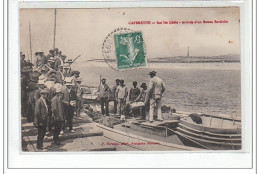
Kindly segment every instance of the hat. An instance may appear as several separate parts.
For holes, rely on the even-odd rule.
[[[49,52],[54,52],[54,50],[49,50]]]
[[[82,82],[82,78],[80,77],[79,76],[76,80],[76,82]]]
[[[51,58],[47,61],[50,62],[55,62],[55,59],[53,57],[49,57]]]
[[[55,89],[61,88],[60,89],[62,88],[62,84],[58,83],[55,83],[54,86]]]
[[[22,73],[29,72],[32,70],[29,66],[26,66],[22,68],[21,71]]]
[[[140,87],[142,88],[146,88],[147,87],[146,83],[142,83]]]
[[[104,80],[106,80],[106,78],[102,78],[101,81]]]
[[[54,87],[55,83],[54,81],[47,80],[45,83],[46,87],[50,89],[53,87]]]
[[[34,73],[34,71],[30,76],[30,80],[34,82],[38,82],[39,77],[38,79],[39,76],[38,73]]]
[[[147,75],[155,75],[157,72],[156,71],[152,71]]]
[[[72,59],[69,59],[65,62],[68,63],[73,63]]]
[[[71,66],[67,63],[66,62],[63,66],[64,69],[67,69],[65,68],[69,69],[70,67]]]
[[[45,89],[44,89],[40,91],[40,94],[47,93],[49,92]]]
[[[44,53],[44,51],[42,50],[38,50],[38,53]]]
[[[63,93],[61,89],[62,88],[56,88],[56,91],[54,92],[59,93]]]
[[[69,77],[65,77],[64,81],[65,83],[65,85],[73,85],[72,82],[73,78]]]
[[[45,84],[44,80],[38,80],[38,85],[44,85]]]
[[[42,67],[41,68],[41,72],[46,72],[50,69],[48,67],[44,66]]]
[[[58,51],[58,48],[54,48],[54,51]]]
[[[72,77],[74,74],[78,74],[79,76],[80,72],[76,70],[72,72],[71,75]]]

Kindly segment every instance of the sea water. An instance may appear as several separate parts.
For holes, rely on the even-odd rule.
[[[164,80],[166,88],[166,90],[163,96],[163,105],[171,106],[178,111],[183,111],[188,112],[221,115],[221,114],[240,117],[241,115],[241,90],[240,63],[200,63],[202,64],[194,63],[195,64],[183,63],[177,64],[169,63],[165,64],[161,63],[157,63],[149,64],[147,68],[127,70],[118,72],[108,67],[106,63],[100,62],[96,63],[92,62],[73,63],[72,69],[81,71],[80,75],[83,79],[83,84],[91,86],[98,86],[100,81],[100,77],[107,79],[107,83],[111,89],[117,79],[123,79],[129,91],[132,86],[132,81],[138,81],[138,88],[143,83],[148,84],[150,79],[149,72],[153,70],[157,71],[157,76]]]

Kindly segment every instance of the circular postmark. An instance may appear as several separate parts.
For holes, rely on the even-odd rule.
[[[105,61],[111,69],[116,70],[116,71],[121,70],[130,69],[138,67],[139,66],[132,66],[135,65],[146,65],[146,57],[145,59],[146,53],[146,46],[143,40],[143,36],[136,35],[137,40],[132,41],[132,45],[132,47],[131,48],[128,41],[125,45],[127,47],[132,49],[126,51],[125,55],[119,53],[123,53],[122,49],[120,50],[118,41],[115,36],[119,36],[121,40],[122,38],[125,40],[127,39],[122,37],[129,34],[134,35],[131,33],[135,33],[137,31],[131,30],[133,29],[122,27],[120,27],[113,30],[113,31],[108,34],[104,40],[102,47],[102,54]],[[119,56],[123,56],[126,57],[125,63],[127,63],[130,65],[123,65],[119,66],[120,64],[119,60]],[[141,59],[138,57],[143,57],[144,60],[142,64],[131,61],[131,58],[136,58],[136,60]],[[135,44],[133,44],[134,42],[138,41],[138,38],[141,39],[142,43],[138,44],[142,46],[142,49],[135,48],[134,46],[139,45]],[[124,58],[120,58],[120,60],[122,59]],[[116,39],[116,44],[115,42]]]

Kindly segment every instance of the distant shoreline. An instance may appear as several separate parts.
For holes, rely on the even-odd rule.
[[[202,62],[190,63],[184,63],[158,62],[148,62],[146,67],[141,68],[144,69],[144,68],[153,69],[177,69],[182,70],[180,69],[187,70],[235,70],[240,71],[241,67],[241,66],[240,62],[229,62],[225,63],[217,62],[206,62],[200,63]],[[88,62],[76,62],[72,65],[72,69],[74,67],[76,68],[77,66],[96,67],[105,67],[110,68],[106,62],[102,61],[98,62],[90,61]]]

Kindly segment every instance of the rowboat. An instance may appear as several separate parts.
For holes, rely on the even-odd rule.
[[[241,149],[241,118],[236,118],[224,116],[218,116],[203,114],[200,115],[196,114],[191,114],[186,117],[182,117],[179,122],[175,132],[184,145],[196,147],[203,148],[210,150],[237,150]]]

